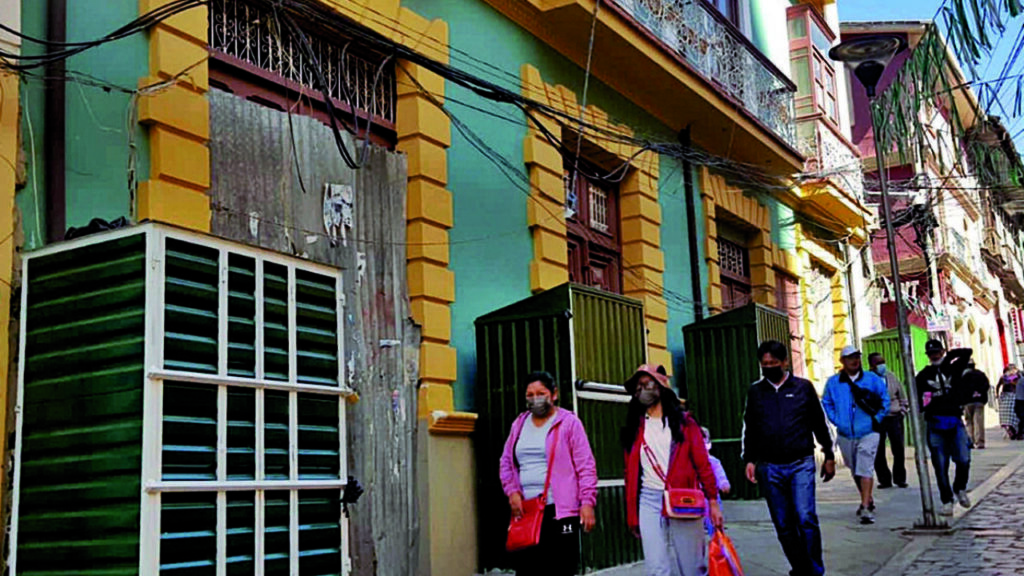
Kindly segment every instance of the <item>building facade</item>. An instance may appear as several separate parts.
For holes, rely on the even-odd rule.
[[[161,20],[145,31],[66,58],[59,75],[37,70],[4,76],[4,99],[0,153],[15,160],[0,186],[21,226],[3,245],[30,253],[29,274],[65,250],[87,250],[90,240],[65,242],[66,229],[88,227],[93,219],[170,225],[137,229],[147,238],[202,245],[152,260],[186,269],[172,284],[224,299],[223,309],[145,296],[181,324],[155,348],[189,386],[165,384],[168,369],[131,364],[142,432],[106,446],[97,421],[21,419],[27,433],[58,434],[89,428],[79,444],[42,449],[7,446],[36,478],[79,473],[61,514],[79,534],[90,534],[100,498],[86,488],[131,476],[110,555],[94,558],[74,533],[47,541],[30,520],[52,512],[15,482],[7,491],[19,505],[12,522],[22,570],[89,564],[145,573],[192,569],[271,573],[276,565],[304,573],[304,558],[317,556],[357,574],[466,574],[503,564],[500,538],[505,530],[495,451],[522,403],[521,377],[536,368],[556,372],[565,405],[579,412],[591,433],[601,473],[600,529],[585,542],[584,564],[593,569],[636,558],[635,545],[617,521],[622,503],[622,460],[614,442],[626,398],[618,385],[641,360],[666,365],[681,390],[707,383],[688,382],[683,328],[751,303],[780,311],[788,322],[795,371],[821,384],[835,371],[838,350],[871,332],[868,246],[874,219],[864,203],[859,150],[852,142],[847,77],[825,55],[839,33],[834,2],[593,0],[296,0],[278,8],[265,0],[217,0]],[[29,37],[73,42],[94,39],[168,3],[160,1],[94,3],[23,2],[15,22]],[[368,494],[348,511],[311,524],[302,518],[321,496],[336,511],[345,471],[363,481]],[[559,314],[574,319],[568,342],[550,339],[530,313],[559,298],[566,283],[575,285]],[[247,277],[283,282],[277,321],[268,307],[235,311],[236,280],[267,306],[271,284],[245,284]],[[507,321],[515,362],[492,371],[499,357],[483,340],[493,319]],[[337,309],[301,300],[329,270],[335,270]],[[337,370],[336,391],[326,393],[307,378],[306,360]],[[21,366],[26,384],[10,379],[7,391],[32,406],[40,375]],[[251,420],[234,416],[235,386],[255,388]],[[45,463],[76,450],[98,453],[79,468]],[[73,346],[47,350],[29,336],[26,357],[83,353]],[[337,418],[306,410],[308,394],[325,395]],[[58,395],[48,401],[104,407],[103,397]],[[343,444],[341,451],[315,445],[325,426]],[[6,305],[0,308],[36,329],[30,309]],[[126,454],[122,469],[94,464],[118,450]],[[304,457],[342,461],[309,473]],[[190,507],[201,511],[202,526],[174,514]],[[142,414],[152,397],[165,398],[168,408]],[[58,544],[73,552],[50,558],[38,551]],[[235,478],[232,454],[253,458]],[[84,371],[59,377],[102,382]],[[2,269],[18,287],[16,261]]]
[[[974,348],[976,365],[995,380],[1007,363],[1018,361],[1009,329],[1011,312],[1019,307],[1020,222],[1011,200],[1019,191],[1019,157],[997,119],[986,115],[956,62],[945,64],[955,89],[924,100],[917,119],[927,128],[928,142],[905,159],[891,153],[886,165],[897,227],[896,243],[909,320],[949,346]],[[873,133],[865,91],[859,86],[852,92],[853,134],[865,158],[870,202],[880,202]],[[896,327],[895,301],[892,296],[887,243],[881,230],[874,235],[872,250],[881,290],[876,316],[882,330]],[[913,51],[933,26],[928,22],[843,23],[843,39],[877,33],[892,33],[904,36]],[[879,92],[891,83],[912,52],[898,55],[883,77]]]

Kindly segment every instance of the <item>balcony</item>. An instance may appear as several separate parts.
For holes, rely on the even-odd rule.
[[[835,127],[820,115],[802,119],[798,122],[799,150],[807,158],[806,171],[812,177],[801,184],[804,190],[803,202],[808,211],[821,213],[829,222],[838,221],[851,228],[864,227],[866,220],[872,220],[871,212],[863,205],[864,195],[862,164],[857,150],[847,139],[840,135]]]
[[[954,229],[946,227],[944,231],[943,244],[943,249],[939,256],[938,264],[940,268],[949,268],[968,283],[976,298],[989,298],[988,290],[985,284],[985,277],[983,273],[980,255],[977,251],[977,247],[972,245],[961,233]]]
[[[792,147],[797,145],[794,117],[794,89],[791,82],[747,39],[715,9],[702,0],[613,0],[635,20],[641,24],[672,51],[679,55],[705,78],[741,104],[750,113]]]
[[[1024,262],[1021,257],[1020,249],[1017,245],[1018,235],[1002,224],[1001,220],[997,218],[991,220],[986,230],[981,249],[982,256],[990,271],[1000,279],[1004,289],[1021,301],[1024,301]]]
[[[794,109],[795,84],[733,26],[703,0],[601,0],[595,17],[596,0],[486,0],[488,4],[575,64],[585,67],[592,47],[591,75],[675,132],[688,128],[694,145],[710,153],[755,166],[769,174],[787,177],[804,169],[804,160],[797,148]]]

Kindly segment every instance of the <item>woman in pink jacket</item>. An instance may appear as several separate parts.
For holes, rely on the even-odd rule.
[[[575,574],[579,563],[580,529],[589,533],[596,523],[594,508],[597,495],[597,477],[595,460],[581,421],[571,411],[555,406],[558,394],[553,378],[548,372],[534,372],[527,377],[525,395],[528,409],[514,421],[500,461],[500,477],[513,517],[522,516],[523,500],[537,497],[542,494],[550,460],[551,466],[550,484],[539,546],[516,552],[514,558],[518,576],[569,576]],[[557,439],[552,432],[558,429]]]

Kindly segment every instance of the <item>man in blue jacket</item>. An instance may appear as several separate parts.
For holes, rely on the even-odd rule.
[[[823,407],[828,418],[837,428],[837,441],[846,463],[851,470],[861,495],[861,504],[856,513],[862,524],[874,524],[874,505],[872,496],[874,465],[879,443],[879,434],[874,430],[888,412],[890,403],[886,383],[874,373],[862,369],[861,351],[854,346],[848,344],[841,352],[842,371],[830,378],[827,383],[822,400]]]

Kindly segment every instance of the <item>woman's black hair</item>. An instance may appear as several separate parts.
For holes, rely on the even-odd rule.
[[[528,374],[523,383],[524,389],[534,382],[539,382],[545,386],[553,395],[556,390],[554,378],[548,371],[537,371]]]
[[[688,418],[676,393],[672,389],[659,385],[660,399],[664,417],[667,421],[674,441],[679,444],[685,441],[685,436],[683,430]],[[626,422],[621,431],[620,443],[625,452],[631,451],[637,438],[641,424],[648,408],[639,402],[638,396],[634,394],[628,406]]]

